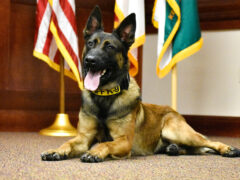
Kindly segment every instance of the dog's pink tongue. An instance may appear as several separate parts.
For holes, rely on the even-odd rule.
[[[98,88],[100,81],[101,72],[99,72],[93,73],[89,71],[86,76],[84,82],[84,84],[85,88],[91,91],[94,91]]]

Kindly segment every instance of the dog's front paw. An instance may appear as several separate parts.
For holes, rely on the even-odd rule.
[[[51,150],[41,153],[41,159],[44,161],[56,161],[63,160],[67,159],[67,155],[65,154],[61,154],[53,150]]]
[[[230,150],[225,153],[221,155],[223,156],[226,157],[240,157],[240,149],[233,147],[232,147],[229,149]]]
[[[80,159],[82,162],[95,163],[102,162],[103,160],[103,159],[97,156],[91,155],[90,153],[87,153],[83,154],[80,158]]]

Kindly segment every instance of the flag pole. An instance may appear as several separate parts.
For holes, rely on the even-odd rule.
[[[172,69],[172,77],[171,82],[172,88],[171,92],[172,98],[172,108],[175,110],[177,110],[177,64],[175,64]]]
[[[59,111],[61,112],[57,114],[56,117],[56,118],[53,124],[47,128],[41,130],[40,133],[40,134],[50,136],[73,136],[77,135],[77,130],[71,125],[68,114],[65,114],[65,91],[64,72],[64,58],[60,55],[60,96],[60,106]]]

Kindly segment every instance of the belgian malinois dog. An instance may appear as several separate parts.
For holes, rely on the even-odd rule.
[[[124,19],[118,27],[111,33],[107,33],[103,31],[100,8],[96,7],[92,12],[87,22],[84,32],[85,45],[82,56],[83,61],[84,89],[82,92],[82,106],[79,114],[78,135],[58,148],[53,150],[49,150],[41,154],[42,160],[50,161],[55,160],[61,160],[74,157],[80,157],[81,161],[86,162],[100,162],[104,160],[108,157],[117,158],[125,158],[133,155],[149,155],[159,153],[165,153],[169,155],[194,154],[203,154],[209,152],[214,152],[223,156],[230,157],[240,157],[240,150],[220,142],[214,142],[192,129],[181,115],[168,106],[163,106],[141,103],[140,89],[134,79],[129,77],[129,62],[127,54],[130,47],[134,41],[136,25],[135,14],[131,14]]]

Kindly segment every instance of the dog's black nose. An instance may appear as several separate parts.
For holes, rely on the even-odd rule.
[[[85,58],[85,62],[88,64],[95,65],[96,63],[96,58],[95,60],[94,56],[88,56]]]

